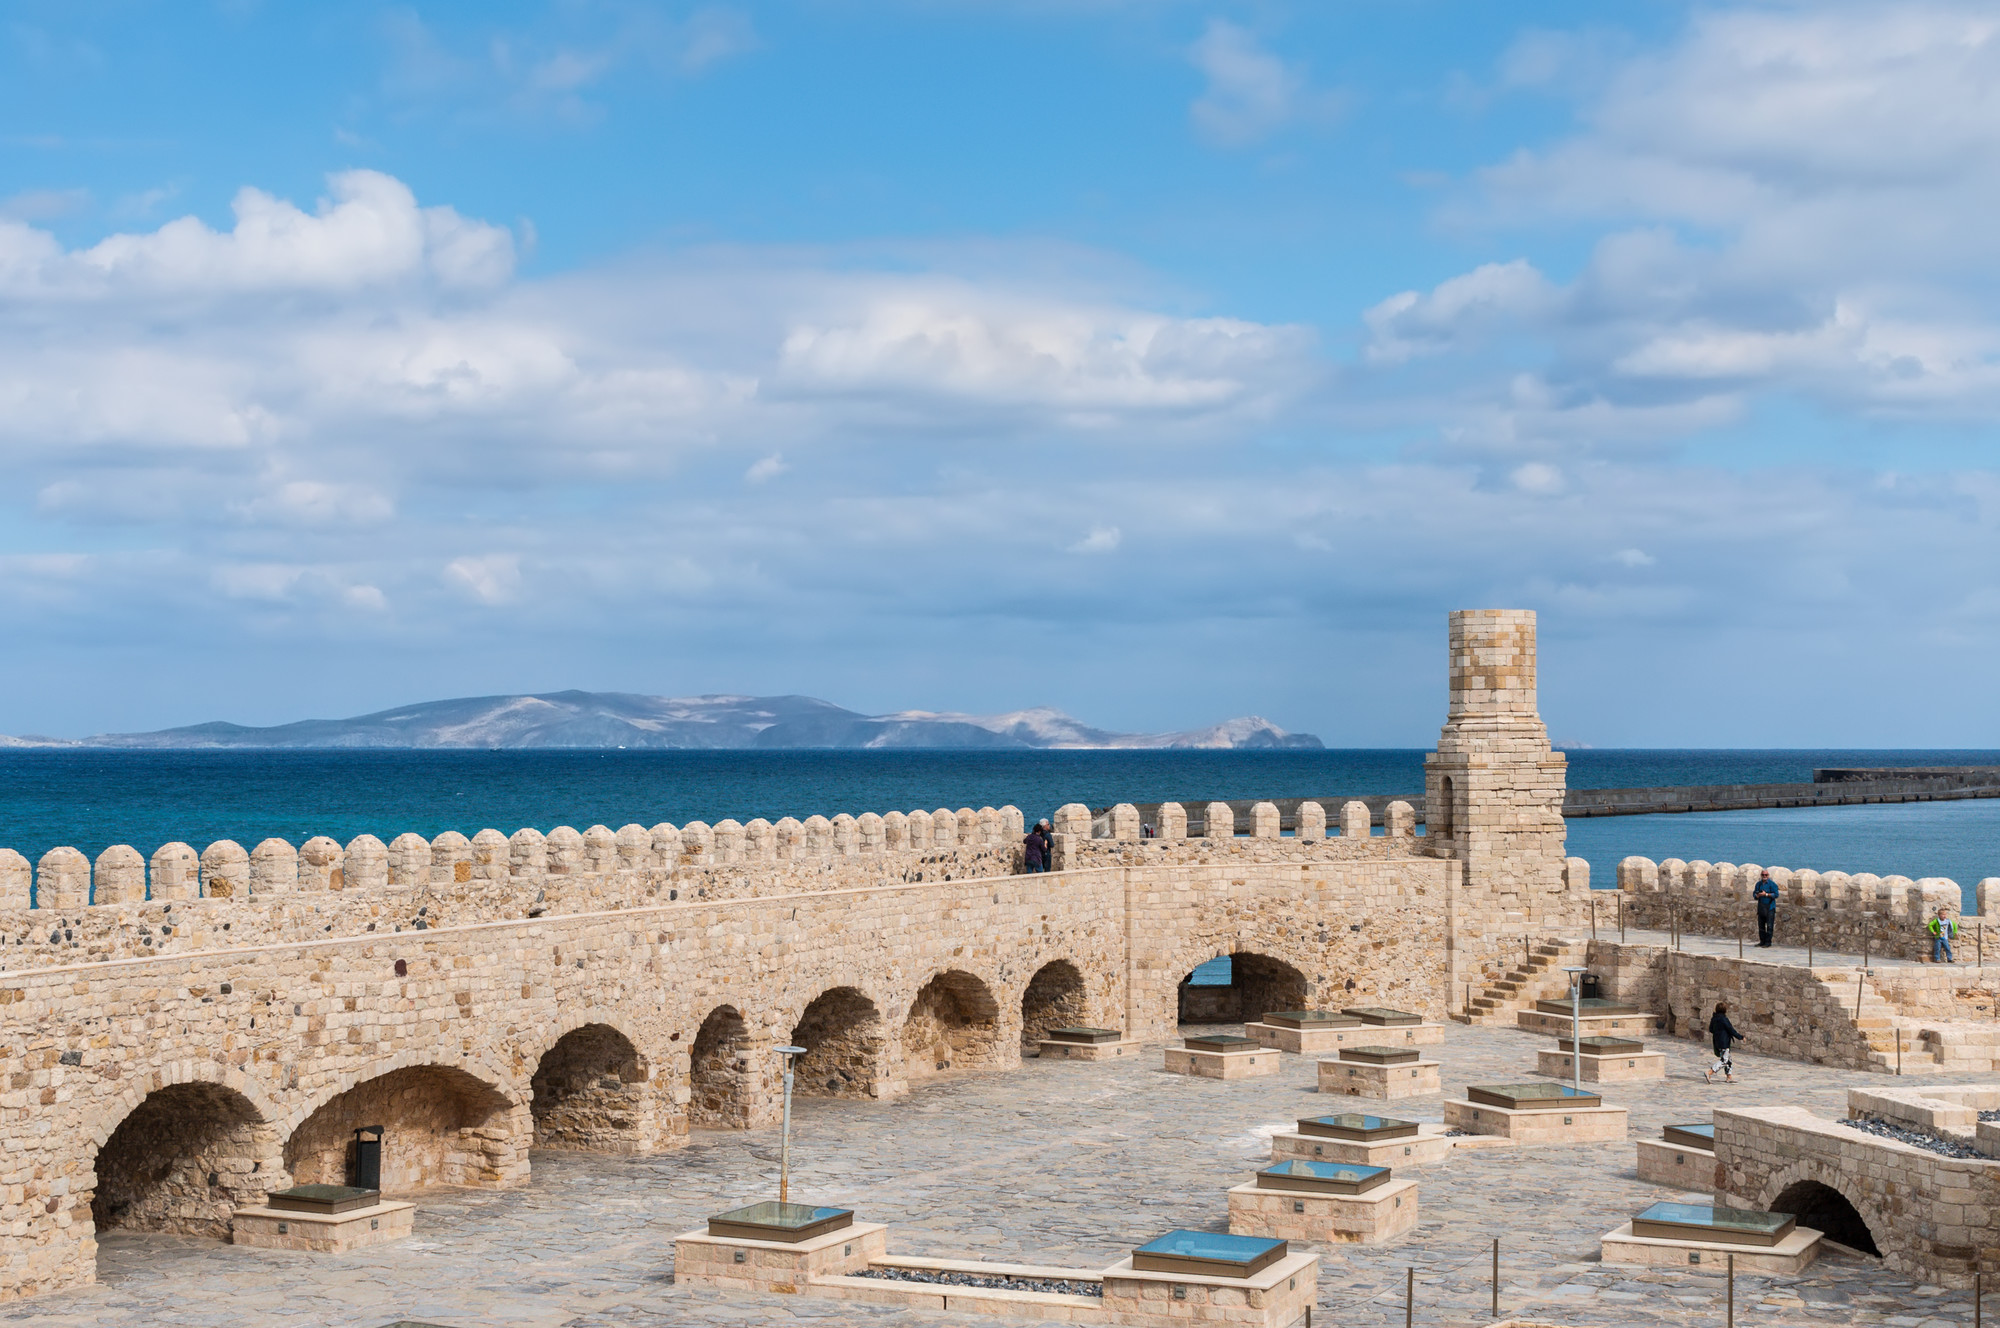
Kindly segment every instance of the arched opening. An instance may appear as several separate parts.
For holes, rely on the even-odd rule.
[[[985,982],[957,969],[937,974],[919,990],[903,1029],[904,1074],[914,1080],[955,1069],[991,1068],[999,1061],[998,1006]]]
[[[651,1149],[656,1131],[649,1070],[628,1037],[606,1024],[587,1024],[564,1035],[543,1056],[532,1079],[532,1111],[535,1146],[605,1152],[636,1152]]]
[[[1068,960],[1057,960],[1044,966],[1034,974],[1023,993],[1021,1047],[1024,1055],[1034,1055],[1050,1029],[1086,1025],[1089,1019],[1085,981],[1077,967]]]
[[[1286,962],[1256,953],[1240,952],[1215,957],[1194,969],[1179,985],[1179,1023],[1209,1024],[1260,1021],[1265,1011],[1306,1008],[1310,988],[1304,974]]]
[[[806,1048],[806,1054],[797,1058],[795,1069],[795,1092],[802,1096],[872,1098],[877,1094],[883,1045],[882,1020],[873,1002],[853,987],[838,987],[822,994],[806,1007],[792,1033],[791,1044]]]
[[[233,1090],[212,1083],[186,1083],[160,1088],[146,1097],[111,1134],[97,1153],[89,1207],[97,1232],[121,1229],[226,1238],[234,1210],[259,1203],[275,1178],[265,1162],[276,1162],[275,1133],[248,1099]]]
[[[1446,775],[1440,779],[1439,800],[1440,804],[1434,814],[1427,808],[1425,831],[1427,835],[1435,835],[1447,840],[1453,835],[1455,822],[1455,802],[1453,777]]]
[[[515,1110],[497,1090],[462,1070],[440,1066],[419,1066],[396,1070],[357,1085],[320,1106],[293,1133],[284,1148],[285,1164],[296,1184],[350,1184],[354,1173],[353,1131],[363,1127],[383,1126],[380,1186],[385,1193],[407,1193],[434,1187],[508,1183],[524,1173],[525,1123],[509,1119]]]
[[[1797,1220],[1798,1225],[1820,1231],[1827,1238],[1864,1254],[1880,1257],[1880,1252],[1866,1223],[1852,1203],[1836,1189],[1817,1181],[1801,1181],[1788,1186],[1770,1206],[1770,1212],[1792,1214]]]
[[[694,1126],[717,1128],[746,1128],[751,1124],[755,1076],[748,1058],[749,1029],[737,1009],[724,1005],[711,1012],[699,1028],[691,1051],[689,1123]]]

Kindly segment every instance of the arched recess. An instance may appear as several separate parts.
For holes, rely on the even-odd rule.
[[[905,1077],[917,1080],[954,1069],[996,1068],[1002,1061],[998,1005],[985,981],[963,970],[947,970],[932,977],[920,990],[913,1001],[901,1035]]]
[[[285,1185],[277,1129],[244,1093],[219,1083],[196,1081],[161,1086],[146,1095],[107,1136],[95,1152],[88,1204],[96,1232],[120,1229],[227,1238],[232,1212],[261,1202],[267,1190]]]
[[[708,1013],[694,1039],[690,1060],[690,1097],[688,1109],[689,1125],[710,1128],[748,1128],[759,1121],[759,1091],[764,1078],[750,1058],[752,1042],[748,1024],[736,1008],[725,1004]]]
[[[807,1048],[795,1065],[795,1092],[800,1096],[870,1098],[880,1096],[883,1088],[883,1022],[875,1003],[854,987],[837,987],[819,995],[805,1008],[791,1034],[791,1044]]]
[[[1829,1239],[1864,1254],[1880,1257],[1881,1253],[1866,1222],[1854,1204],[1837,1189],[1818,1180],[1797,1180],[1784,1188],[1768,1206],[1768,1211],[1794,1215],[1799,1226],[1820,1231]]]
[[[1032,977],[1024,990],[1021,1005],[1022,1024],[1021,1048],[1024,1055],[1035,1054],[1051,1028],[1088,1025],[1090,1018],[1087,987],[1081,971],[1070,960],[1057,960],[1042,966]]]
[[[1426,826],[1426,835],[1436,835],[1441,841],[1448,841],[1454,836],[1456,816],[1455,785],[1453,777],[1446,775],[1440,779],[1440,803],[1435,820],[1427,816],[1431,823]]]
[[[1310,985],[1304,974],[1288,962],[1263,954],[1241,950],[1215,958],[1228,961],[1229,976],[1227,986],[1196,983],[1199,970],[1190,970],[1179,985],[1177,1020],[1182,1023],[1214,1023],[1257,1022],[1266,1011],[1301,1009],[1307,1005]]]
[[[383,1126],[381,1187],[385,1193],[406,1193],[438,1186],[497,1186],[524,1180],[528,1173],[527,1148],[534,1133],[529,1111],[490,1083],[459,1067],[417,1063],[364,1079],[327,1100],[301,1122],[284,1144],[284,1162],[295,1183],[347,1184],[352,1174],[354,1129]]]
[[[604,1023],[592,1022],[566,1032],[542,1056],[533,1075],[531,1109],[536,1147],[624,1153],[649,1152],[659,1146],[662,1131],[660,1104],[651,1069],[626,1034]]]

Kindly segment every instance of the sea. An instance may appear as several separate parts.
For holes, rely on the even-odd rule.
[[[536,827],[674,823],[1013,804],[1033,821],[1072,801],[1086,804],[1417,793],[1422,790],[1423,749],[1222,751],[854,750],[713,751],[603,750],[198,750],[28,749],[0,751],[0,844],[36,860],[51,847],[70,844],[93,857],[110,844],[129,843],[144,853],[176,839],[198,848],[225,837],[249,847],[266,838],[379,836]],[[2000,799],[1940,803],[1590,818],[1569,821],[1568,852],[1590,862],[1593,887],[1612,888],[1618,860],[1632,854],[1955,879],[1969,896],[1976,880],[2000,874]],[[1997,750],[1583,750],[1567,752],[1572,788],[1809,781],[1815,767],[2000,764]]]

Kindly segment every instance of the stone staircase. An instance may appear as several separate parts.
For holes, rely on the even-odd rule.
[[[1534,945],[1525,959],[1470,1000],[1467,1010],[1450,1015],[1460,1023],[1514,1027],[1516,1014],[1539,1000],[1568,995],[1568,977],[1561,969],[1583,964],[1588,942],[1561,939],[1544,941]]]

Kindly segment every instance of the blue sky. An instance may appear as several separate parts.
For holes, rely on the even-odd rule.
[[[12,630],[0,666],[0,732],[77,734],[224,718],[266,723],[449,695],[578,687],[667,693],[807,691],[863,710],[1059,707],[1111,728],[1175,729],[1254,712],[1342,745],[1423,745],[1441,717],[1444,611],[1479,604],[1542,612],[1545,712],[1557,736],[1604,745],[1995,745],[1996,562],[1994,212],[2000,177],[2000,22],[1977,6],[1028,3],[275,5],[12,4],[0,27],[0,605]]]

